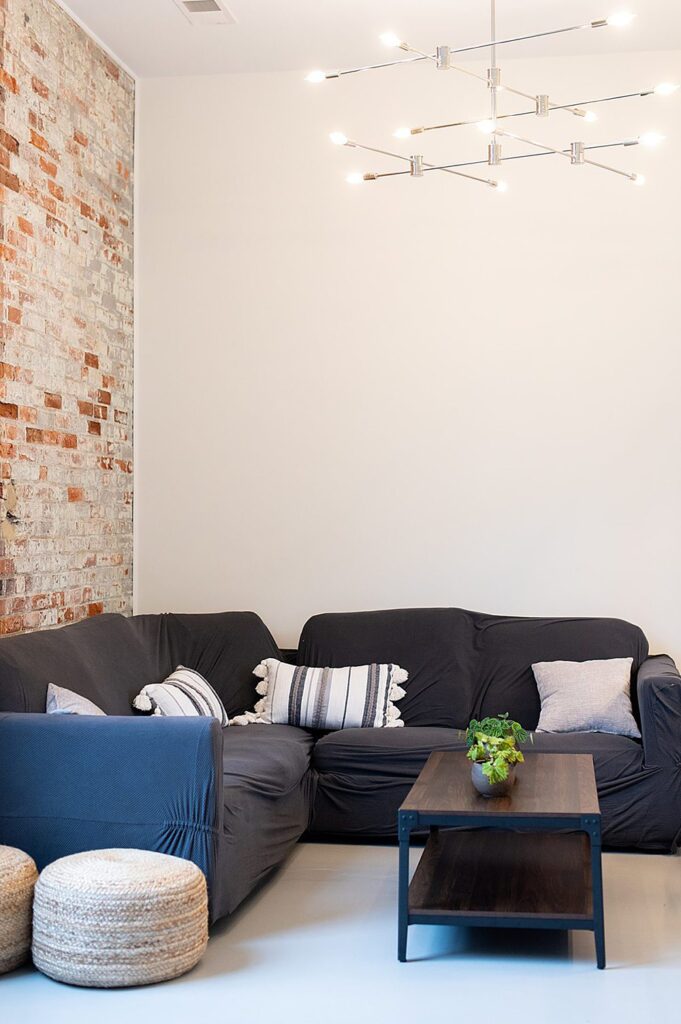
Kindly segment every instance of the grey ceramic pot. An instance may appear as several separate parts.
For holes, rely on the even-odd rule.
[[[476,789],[483,797],[494,798],[508,796],[512,790],[515,780],[515,766],[510,766],[508,778],[504,781],[492,784],[484,774],[482,770],[482,764],[473,762],[471,776],[473,784]]]

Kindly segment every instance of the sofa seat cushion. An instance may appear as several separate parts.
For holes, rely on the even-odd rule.
[[[263,795],[276,797],[287,793],[299,785],[309,768],[313,742],[311,734],[300,728],[282,725],[256,726],[249,728],[229,727],[224,729],[223,772],[225,787],[242,785]]]
[[[414,780],[433,750],[466,750],[463,731],[439,727],[407,727],[400,730],[366,729],[352,729],[326,734],[315,745],[312,761],[313,767],[321,772],[360,774],[365,777],[390,775],[396,778]]]
[[[311,831],[318,834],[347,835],[366,838],[396,835],[397,810],[433,750],[466,750],[464,736],[459,729],[409,727],[400,730],[363,729],[327,734],[316,743],[312,763],[317,775],[316,797]],[[604,820],[604,836],[619,845],[627,845],[629,835],[640,826],[640,810],[633,816],[630,808],[631,790],[641,780],[644,768],[641,743],[626,737],[593,733],[539,734],[525,749],[542,753],[592,753]]]

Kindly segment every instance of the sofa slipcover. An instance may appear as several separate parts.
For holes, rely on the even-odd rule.
[[[513,619],[454,609],[420,609],[316,616],[304,627],[299,651],[286,654],[292,662],[325,665],[394,661],[410,670],[407,694],[400,704],[407,728],[350,730],[322,735],[289,726],[221,727],[214,719],[142,717],[131,712],[131,699],[147,683],[160,681],[180,663],[200,671],[213,685],[231,716],[253,707],[257,699],[252,669],[267,657],[283,657],[265,624],[252,612],[188,615],[99,616],[61,629],[0,639],[0,843],[25,849],[41,867],[59,857],[84,850],[119,846],[155,850],[192,859],[207,875],[212,920],[230,913],[281,863],[302,834],[367,839],[394,837],[397,809],[432,749],[463,749],[462,731],[471,717],[507,710],[530,728],[537,724],[538,700],[530,666],[533,661],[631,656],[634,660],[633,706],[642,731],[642,742],[600,734],[536,735],[534,749],[593,754],[607,845],[669,851],[678,845],[681,829],[681,678],[670,657],[649,657],[646,639],[637,627],[614,619]],[[100,706],[108,717],[44,715],[48,683],[69,687]]]

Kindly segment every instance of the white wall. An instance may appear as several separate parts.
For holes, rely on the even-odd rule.
[[[256,609],[283,643],[294,643],[307,616],[318,611],[417,605],[451,605],[514,614],[606,614],[640,622],[655,648],[681,654],[681,350],[679,324],[679,97],[603,105],[596,126],[557,113],[547,125],[529,117],[512,123],[515,128],[565,146],[574,139],[612,141],[654,128],[670,137],[657,153],[635,149],[602,154],[607,161],[648,175],[646,188],[555,157],[506,164],[507,195],[439,174],[346,186],[346,171],[389,166],[328,142],[327,131],[338,128],[373,145],[395,145],[390,132],[402,123],[486,115],[485,87],[420,66],[311,87],[288,73],[141,81],[138,138],[138,344],[136,432],[137,610]],[[508,63],[505,81],[564,102],[681,79],[681,53]],[[433,160],[480,154],[486,142],[474,129],[429,135],[421,148]]]

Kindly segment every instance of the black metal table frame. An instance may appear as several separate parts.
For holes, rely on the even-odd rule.
[[[601,815],[522,816],[500,814],[475,816],[452,813],[443,814],[399,810],[398,816],[399,857],[398,904],[398,960],[406,963],[408,926],[414,924],[437,924],[476,927],[533,928],[594,931],[597,967],[603,970],[606,965],[601,848]],[[425,912],[409,913],[409,859],[411,832],[427,828],[432,832],[445,828],[502,830],[536,832],[580,831],[586,833],[590,841],[592,901],[592,915],[591,919],[541,915],[495,915],[453,911],[451,915]]]

